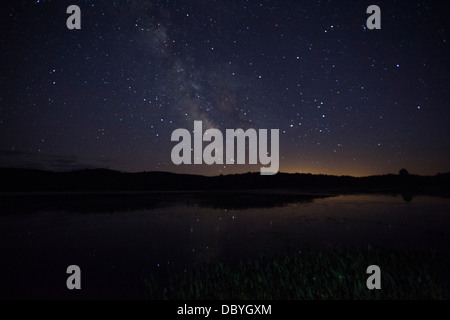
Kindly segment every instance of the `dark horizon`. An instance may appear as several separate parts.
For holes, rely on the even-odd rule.
[[[159,170],[129,171],[117,170],[106,167],[82,167],[62,170],[37,168],[29,167],[20,167],[10,166],[8,167],[0,167],[0,170],[25,170],[46,172],[53,173],[64,173],[88,171],[107,171],[128,174],[157,173],[197,176],[204,177],[211,177],[243,175],[249,174],[256,175],[260,175],[260,170],[251,171],[247,171],[231,173],[211,175],[198,173],[179,172]],[[327,176],[334,177],[366,178],[381,176],[400,175],[400,170],[406,170],[408,175],[412,176],[427,177],[432,177],[440,175],[450,175],[450,172],[437,172],[434,174],[424,175],[410,172],[405,168],[400,168],[396,173],[390,172],[385,173],[361,176],[331,174],[323,173],[299,172],[288,172],[280,171],[275,174],[300,175]]]
[[[156,171],[133,173],[122,172],[106,169],[90,169],[62,172],[56,172],[27,169],[0,169],[0,178],[3,182],[0,191],[5,194],[20,192],[116,192],[126,191],[130,192],[153,191],[202,191],[207,192],[230,191],[239,193],[251,190],[278,190],[277,193],[320,194],[352,194],[375,193],[400,194],[410,197],[414,195],[434,195],[446,197],[450,196],[450,173],[439,174],[432,176],[423,176],[410,174],[403,168],[397,175],[390,174],[360,177],[325,175],[281,173],[269,176],[264,176],[257,172],[211,176],[184,174]]]

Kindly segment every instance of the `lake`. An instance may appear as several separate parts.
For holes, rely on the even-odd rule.
[[[270,255],[285,251],[322,250],[329,248],[364,248],[371,247],[404,250],[429,251],[435,248],[448,248],[450,237],[450,199],[425,196],[377,195],[373,194],[349,195],[296,194],[292,192],[228,192],[80,194],[27,194],[1,195],[0,216],[0,248],[2,252],[1,267],[0,298],[143,298],[146,293],[141,280],[148,274],[162,272],[170,264],[187,269],[216,260],[232,263],[261,255]],[[66,267],[73,264],[79,265],[82,272],[82,289],[77,292],[66,290]]]

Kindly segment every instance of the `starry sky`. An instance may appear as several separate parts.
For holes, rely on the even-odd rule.
[[[444,1],[218,1],[179,0],[155,1],[70,1],[30,0],[26,1],[2,1],[1,13],[0,167],[38,168],[58,171],[85,168],[107,168],[129,172],[148,171],[165,171],[211,175],[257,171],[262,165],[173,165],[170,154],[175,142],[171,142],[171,133],[178,128],[193,130],[194,120],[202,120],[204,128],[231,129],[280,129],[280,171],[360,176],[398,172],[403,167],[416,174],[433,174],[450,171],[450,89],[449,21]],[[381,9],[381,30],[368,30],[366,7],[376,3]],[[68,30],[66,8],[73,3],[81,8],[81,30]]]

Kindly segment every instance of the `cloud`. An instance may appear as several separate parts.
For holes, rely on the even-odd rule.
[[[0,150],[0,167],[13,167],[45,170],[58,171],[66,171],[90,168],[109,168],[110,160],[92,161],[71,155],[55,155],[36,152],[31,152],[11,150]]]

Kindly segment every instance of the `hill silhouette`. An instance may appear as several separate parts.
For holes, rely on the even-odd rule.
[[[422,176],[410,174],[392,174],[362,177],[324,175],[279,173],[272,176],[262,176],[258,173],[233,174],[229,175],[209,176],[169,173],[171,172],[151,172],[129,173],[103,169],[89,169],[66,172],[55,172],[30,169],[2,168],[0,172],[0,192],[94,192],[125,191],[175,191],[214,190],[267,189],[279,189],[285,192],[292,190],[304,192],[353,193],[367,192],[416,193],[446,195],[450,194],[450,173],[440,174],[433,176]]]

